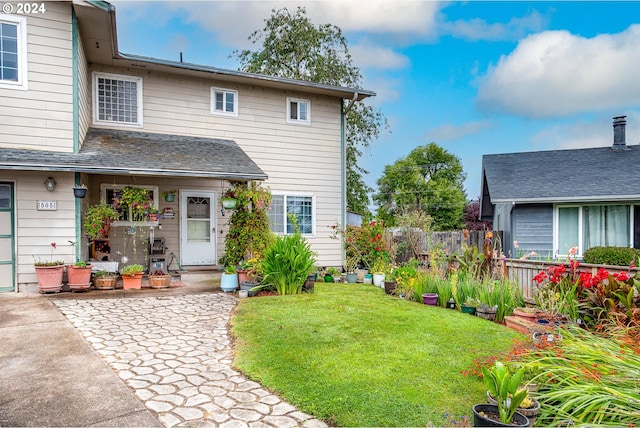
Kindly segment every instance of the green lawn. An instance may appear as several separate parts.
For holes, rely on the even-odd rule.
[[[235,338],[235,365],[248,376],[274,391],[295,406],[331,424],[342,426],[407,426],[444,425],[444,414],[453,415],[457,419],[462,415],[471,416],[473,404],[485,401],[485,389],[481,380],[460,373],[472,366],[474,358],[507,351],[518,334],[500,325],[456,311],[419,304],[385,295],[383,290],[372,285],[316,283],[315,294],[253,298],[241,300],[232,319],[232,331]]]

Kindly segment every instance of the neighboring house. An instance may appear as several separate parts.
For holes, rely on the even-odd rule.
[[[616,246],[640,248],[640,146],[627,146],[625,140],[626,121],[624,116],[613,118],[614,141],[611,147],[487,155],[483,156],[480,219],[493,221],[493,228],[504,232],[504,251],[507,256],[517,257],[528,252],[535,251],[540,258],[565,258],[573,246],[577,247],[577,256],[581,257],[588,248],[596,246]],[[514,247],[513,240],[518,242],[519,250]]]
[[[163,238],[168,251],[184,269],[216,268],[223,251],[229,213],[224,211],[218,200],[232,181],[263,181],[275,197],[270,214],[274,232],[284,233],[288,214],[294,212],[321,265],[342,265],[341,242],[331,239],[329,224],[346,223],[344,111],[351,103],[376,95],[372,92],[123,54],[118,52],[114,6],[102,1],[45,2],[35,14],[0,14],[0,171],[0,290],[7,291],[35,285],[34,259],[59,259],[69,262],[95,255],[81,230],[83,211],[126,185],[147,187],[159,209],[171,213],[155,224],[118,223],[111,230],[106,256],[110,260],[149,263],[145,252],[150,238]],[[86,199],[74,199],[72,186],[83,182],[89,187]],[[131,225],[146,231],[134,249]],[[159,195],[174,188],[178,190],[175,202],[166,202]],[[56,188],[47,191],[44,182],[51,177]]]

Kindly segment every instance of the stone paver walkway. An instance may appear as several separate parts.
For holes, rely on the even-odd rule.
[[[216,293],[174,296],[116,299],[56,300],[52,301],[59,309],[145,405],[149,409],[157,413],[159,419],[165,426],[276,427],[327,427],[324,423],[298,410],[255,382],[249,380],[231,367],[232,358],[227,326],[231,310],[236,306],[236,298],[231,295]]]

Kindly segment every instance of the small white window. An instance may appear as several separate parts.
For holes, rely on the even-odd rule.
[[[294,227],[289,217],[290,214],[296,217],[299,231],[305,235],[312,235],[314,232],[314,213],[315,209],[313,196],[303,195],[281,195],[274,194],[272,197],[272,203],[268,213],[270,220],[272,232],[280,234],[290,234],[294,233]]]
[[[142,78],[138,77],[100,73],[93,73],[94,113],[94,123],[99,124],[115,124],[142,127]]]
[[[22,17],[0,14],[0,88],[28,90],[28,85],[27,64],[26,19]]]
[[[310,101],[308,100],[292,98],[287,98],[287,122],[291,123],[306,124],[310,124]]]
[[[238,95],[237,91],[212,87],[211,90],[211,113],[225,115],[234,116],[238,116]]]

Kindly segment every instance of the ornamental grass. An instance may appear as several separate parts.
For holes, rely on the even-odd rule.
[[[535,397],[542,405],[537,425],[544,426],[596,425],[601,426],[636,426],[640,412],[640,348],[637,343],[633,346],[617,338],[606,338],[589,332],[577,326],[570,326],[560,331],[564,338],[558,345],[537,349],[526,354],[522,359],[528,370],[535,373],[533,380],[541,385]]]

